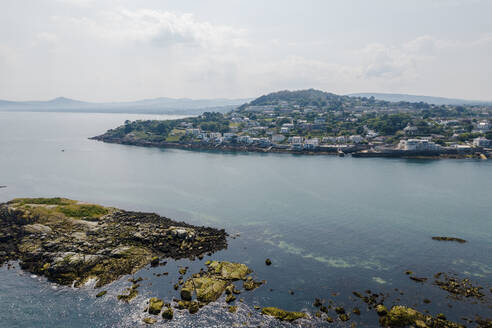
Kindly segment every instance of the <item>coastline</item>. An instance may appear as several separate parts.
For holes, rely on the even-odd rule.
[[[434,160],[441,159],[477,159],[486,160],[492,156],[489,152],[487,157],[480,151],[472,153],[446,152],[418,152],[391,150],[392,151],[371,151],[369,146],[365,145],[346,147],[327,147],[329,151],[323,149],[301,150],[297,150],[285,148],[268,147],[264,148],[260,147],[243,145],[213,145],[205,143],[186,143],[159,141],[153,141],[123,138],[108,138],[103,135],[88,138],[88,139],[109,143],[145,147],[165,148],[198,151],[208,151],[254,153],[271,153],[301,155],[325,155],[338,156],[342,157],[346,155],[349,155],[355,158],[376,158],[374,157],[389,158],[424,159]]]

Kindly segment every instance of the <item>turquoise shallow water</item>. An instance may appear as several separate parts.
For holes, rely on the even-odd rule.
[[[279,326],[255,314],[252,305],[271,305],[293,310],[315,311],[311,304],[315,296],[328,299],[349,309],[357,305],[363,311],[361,316],[351,316],[360,327],[377,327],[377,317],[351,296],[352,291],[371,290],[390,294],[388,305],[395,301],[434,313],[443,312],[452,320],[475,316],[492,317],[492,310],[483,304],[472,304],[471,300],[457,302],[429,283],[422,285],[409,280],[404,271],[409,269],[426,278],[439,271],[453,272],[484,286],[490,304],[492,281],[492,161],[458,160],[353,159],[324,156],[297,156],[285,154],[243,154],[182,151],[106,144],[86,139],[122,123],[127,119],[152,118],[156,116],[116,114],[36,113],[0,113],[0,184],[9,186],[0,190],[0,201],[32,196],[61,196],[134,210],[150,211],[195,224],[216,226],[240,237],[230,240],[228,249],[213,255],[213,258],[244,262],[253,268],[258,279],[267,279],[267,284],[252,293],[244,293],[238,314],[225,313],[223,300],[193,316],[178,314],[171,326],[184,327],[230,326],[236,324]],[[140,324],[146,297],[157,296],[170,300],[178,294],[171,287],[176,281],[176,264],[188,265],[198,272],[203,263],[183,261],[155,269],[145,269],[139,274],[147,278],[136,301],[129,305],[119,304],[113,297],[93,298],[97,292],[88,287],[77,290],[53,285],[18,269],[1,268],[0,295],[0,320],[2,327],[133,327]],[[469,240],[467,244],[441,243],[430,240],[433,235],[457,236]],[[130,283],[124,279],[109,286],[109,296],[117,294]],[[152,273],[168,271],[170,276],[157,278]],[[266,257],[272,258],[273,265],[268,267],[263,264]],[[302,326],[323,326],[321,322],[313,321]],[[421,301],[426,297],[433,301],[429,305]]]

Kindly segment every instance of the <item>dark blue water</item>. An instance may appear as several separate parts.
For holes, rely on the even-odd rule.
[[[170,326],[182,327],[279,326],[278,322],[258,315],[252,305],[271,306],[314,313],[313,297],[325,298],[350,310],[357,305],[363,314],[344,324],[338,322],[330,326],[349,326],[353,322],[363,327],[377,327],[377,317],[352,296],[352,291],[370,290],[389,294],[387,305],[394,303],[409,305],[432,314],[443,312],[449,319],[459,321],[461,317],[492,317],[492,311],[485,303],[473,304],[472,300],[457,302],[429,282],[423,285],[410,280],[404,273],[407,269],[427,278],[440,271],[453,272],[487,288],[485,292],[490,305],[492,280],[492,162],[473,160],[442,160],[358,159],[323,156],[297,156],[282,154],[232,154],[155,149],[101,143],[86,139],[129,120],[149,117],[122,114],[0,113],[0,184],[9,186],[0,190],[0,202],[17,197],[60,196],[133,210],[154,211],[162,215],[196,224],[213,226],[241,236],[230,240],[228,249],[215,254],[211,258],[245,263],[254,269],[256,277],[268,283],[252,293],[241,293],[238,314],[227,313],[223,299],[192,316],[178,311]],[[58,287],[18,269],[1,268],[0,295],[0,327],[133,327],[141,324],[145,302],[152,295],[170,301],[179,294],[172,288],[177,279],[177,265],[189,265],[191,273],[199,271],[204,261],[184,261],[170,262],[164,267],[143,269],[138,275],[145,278],[139,297],[128,305],[120,303],[114,297],[131,284],[124,278],[108,287],[108,295],[100,299],[93,297],[98,291],[88,286],[81,289]],[[467,244],[443,243],[430,240],[433,235],[457,236],[469,240]],[[322,321],[299,322],[303,326],[322,326]],[[263,262],[269,256],[274,264],[268,267]],[[152,274],[168,271],[168,276],[157,277]],[[433,300],[430,304],[423,304],[424,297]]]

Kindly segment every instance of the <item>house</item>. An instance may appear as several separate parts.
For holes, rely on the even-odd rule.
[[[484,120],[477,124],[477,129],[481,132],[483,133],[489,131],[491,127],[490,123],[488,121]]]
[[[285,133],[289,133],[289,130],[291,130],[287,127],[281,127],[280,132],[280,133],[285,134]]]
[[[239,136],[238,138],[238,142],[240,143],[247,144],[251,144],[253,141],[251,137],[247,135],[242,135],[244,136]]]
[[[352,143],[357,144],[361,143],[363,141],[363,137],[359,135],[353,135],[349,137],[349,139]]]
[[[290,143],[293,144],[302,144],[304,139],[303,137],[299,136],[295,136],[290,138]]]
[[[403,130],[406,136],[407,135],[413,135],[417,134],[418,128],[414,126],[412,126],[409,122],[406,127]]]
[[[336,143],[339,144],[344,144],[348,141],[347,140],[345,136],[338,136],[340,137],[336,137]]]
[[[312,150],[318,147],[319,145],[319,139],[317,138],[313,138],[305,141],[304,145],[304,149],[311,150]]]
[[[426,139],[409,139],[407,140],[400,140],[400,142],[398,146],[398,150],[399,149],[407,151],[420,151],[424,152],[429,151],[439,151],[442,147]]]
[[[285,136],[281,134],[273,134],[271,138],[272,142],[277,143],[283,142],[285,140]]]
[[[195,137],[196,137],[200,134],[201,130],[199,129],[188,128],[187,130],[186,128],[186,133],[187,135],[191,135]]]
[[[491,141],[487,139],[482,137],[478,137],[478,138],[473,139],[473,145],[476,147],[489,147],[491,145]]]
[[[334,144],[336,142],[336,138],[334,137],[323,137],[322,139],[322,143]]]

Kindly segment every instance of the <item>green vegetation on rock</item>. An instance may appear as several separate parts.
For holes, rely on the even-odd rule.
[[[158,315],[161,311],[162,307],[164,306],[164,302],[160,299],[154,297],[149,299],[149,305],[148,310],[149,314]]]
[[[265,307],[261,309],[262,314],[272,316],[282,321],[289,321],[289,322],[302,318],[306,318],[308,314],[301,312],[291,312],[287,311],[274,307]]]

